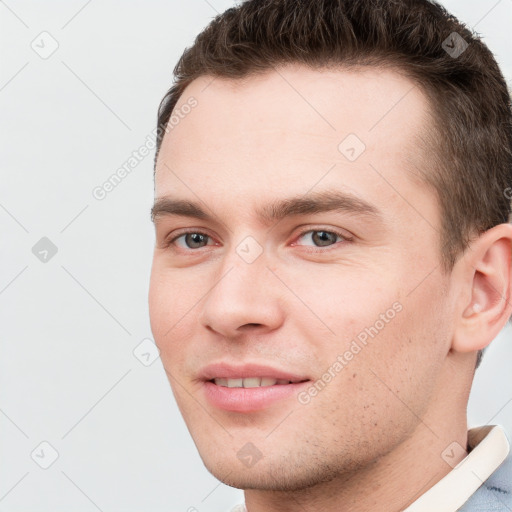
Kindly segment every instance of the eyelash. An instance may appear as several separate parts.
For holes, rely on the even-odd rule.
[[[341,238],[342,240],[325,247],[313,246],[304,246],[315,252],[324,252],[342,242],[349,242],[353,240],[353,238],[339,231],[333,229],[313,228],[314,229],[309,228],[300,232],[296,238],[298,240],[308,233],[323,232],[333,234]],[[188,234],[197,234],[204,235],[210,239],[214,238],[206,233],[196,230],[186,230],[170,238],[164,242],[164,248],[169,248],[178,239]],[[190,248],[184,249],[179,249],[188,252],[196,252],[209,246],[205,246],[197,249]],[[294,242],[293,245],[299,245]]]

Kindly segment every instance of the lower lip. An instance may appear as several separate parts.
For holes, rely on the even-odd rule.
[[[248,412],[260,410],[265,408],[277,401],[296,396],[300,389],[307,385],[309,381],[297,383],[250,388],[231,388],[223,386],[219,386],[212,382],[206,380],[204,387],[207,400],[213,405],[223,410],[238,412]]]

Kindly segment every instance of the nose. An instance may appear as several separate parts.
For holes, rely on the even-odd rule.
[[[267,260],[264,253],[255,261],[249,263],[243,260],[234,250],[233,253],[226,257],[210,283],[210,289],[201,305],[199,320],[204,327],[215,332],[224,338],[233,339],[251,330],[255,330],[260,334],[276,329],[282,324],[284,315],[282,302],[283,286],[267,266]]]

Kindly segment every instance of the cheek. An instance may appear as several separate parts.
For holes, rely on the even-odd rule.
[[[397,270],[370,276],[348,270],[337,276],[331,271],[328,275],[315,274],[295,281],[295,290],[298,295],[306,298],[306,303],[317,318],[306,311],[302,315],[294,314],[295,322],[299,322],[299,329],[312,344],[311,349],[317,356],[319,372],[317,378],[330,371],[334,376],[327,393],[321,393],[326,400],[326,411],[333,404],[345,403],[349,407],[346,414],[379,414],[379,410],[396,405],[398,411],[405,408],[399,399],[403,396],[407,404],[417,401],[419,406],[430,396],[433,384],[432,373],[441,363],[449,336],[446,310],[443,297],[442,284],[436,276],[411,293],[416,283],[407,274],[398,275]],[[360,399],[366,408],[358,405]],[[328,326],[329,332],[321,327]]]
[[[153,264],[150,280],[148,298],[150,322],[152,332],[155,338],[155,341],[158,346],[165,331],[165,326],[168,322],[167,316],[167,312],[171,310],[172,306],[172,302],[171,297],[167,291],[168,287],[162,278],[159,272],[155,270],[155,264]]]
[[[182,318],[184,318],[187,313],[199,299],[204,292],[200,288],[200,279],[192,272],[187,272],[182,269],[165,268],[165,263],[156,260],[153,264],[150,280],[149,291],[149,310],[151,319],[155,326],[160,327],[166,325],[168,329]]]
[[[389,435],[393,435],[393,429],[400,429],[405,432],[417,425],[418,417],[422,417],[432,399],[446,353],[449,349],[450,333],[450,325],[449,318],[445,312],[445,299],[441,296],[439,283],[432,282],[422,290],[418,289],[411,295],[400,298],[400,309],[388,323],[374,323],[371,329],[365,328],[363,332],[368,334],[367,342],[356,356],[347,368],[345,393],[353,393],[354,398],[352,414],[362,416],[361,423],[370,427],[378,423],[389,427]],[[358,404],[359,400],[365,405],[361,408]],[[358,377],[350,379],[355,372]],[[352,421],[359,421],[356,416]]]
[[[306,329],[309,324],[309,330],[324,326],[329,332],[329,339],[325,346],[334,350],[343,350],[345,344],[358,336],[363,341],[370,336],[364,333],[377,324],[377,330],[381,331],[399,314],[401,293],[399,286],[400,279],[393,279],[391,273],[378,274],[367,269],[346,265],[337,267],[329,266],[306,269],[288,277],[293,284],[293,291],[304,304],[290,299],[289,304],[295,310],[289,312],[294,321],[301,322]]]
[[[325,387],[306,407],[310,408],[304,422],[312,421],[310,427],[317,430],[319,436],[331,439],[333,443],[343,446],[347,435],[353,436],[353,442],[357,447],[359,442],[364,443],[360,448],[363,453],[366,448],[364,442],[370,440],[384,453],[414,430],[427,408],[434,389],[435,377],[432,373],[432,361],[420,347],[429,341],[426,337],[415,331],[415,327],[405,316],[407,311],[403,310],[373,337],[369,333],[366,345],[357,339],[358,325],[352,332],[356,335],[348,336],[348,340],[338,344],[336,350],[324,344],[325,352],[329,351],[329,355],[324,361],[325,370],[336,374]],[[332,370],[340,354],[343,368],[338,373]]]
[[[150,279],[148,298],[150,323],[155,342],[160,351],[162,360],[166,368],[168,363],[176,364],[183,356],[183,349],[186,345],[187,333],[186,329],[189,316],[193,314],[193,305],[198,300],[187,291],[195,287],[190,287],[180,279],[178,273],[173,273],[165,270],[161,270],[154,263]]]

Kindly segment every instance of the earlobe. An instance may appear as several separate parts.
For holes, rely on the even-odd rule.
[[[467,287],[465,292],[461,293],[461,302],[458,309],[461,313],[457,321],[452,342],[452,350],[459,352],[467,352],[476,351],[488,346],[501,330],[512,313],[512,226],[508,224],[501,224],[490,229],[473,242],[459,262],[464,266],[460,274],[463,287]]]

